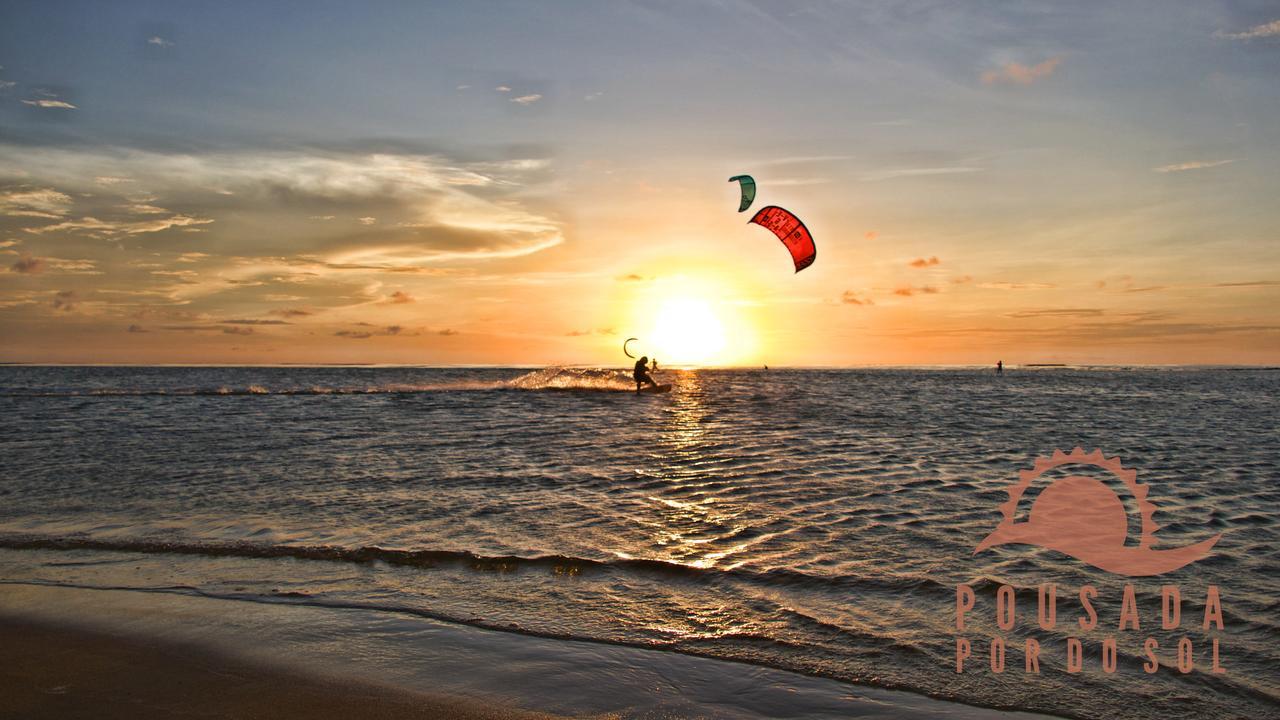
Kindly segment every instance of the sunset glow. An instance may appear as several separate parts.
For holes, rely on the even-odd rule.
[[[692,363],[697,364],[713,364],[724,361],[722,354],[725,348],[725,332],[722,324],[706,301],[692,298],[673,298],[663,302],[655,316],[652,333],[655,357],[660,357],[672,364]]]
[[[81,19],[66,9],[27,3],[10,9],[0,32],[0,362],[218,363],[623,364],[622,338],[659,333],[664,357],[696,363],[806,365],[1009,363],[1272,363],[1280,361],[1275,197],[1280,191],[1274,38],[1241,34],[1263,21],[1181,9],[1158,20],[1120,7],[1054,15],[1055,36],[1026,37],[995,7],[925,24],[852,6],[820,13],[683,7],[639,13],[605,5],[560,12],[519,4],[494,16],[465,6],[387,6],[376,19],[337,4],[325,23],[301,25],[283,9],[244,22],[225,11],[157,7],[154,22],[183,30],[183,38],[141,31],[128,7],[102,4]],[[769,203],[794,211],[813,233],[818,260],[798,274],[779,239],[747,219]],[[654,319],[684,299],[698,299],[698,328]],[[739,212],[740,186],[729,177],[753,175],[759,194],[750,211]],[[676,42],[689,27],[716,27],[717,33]],[[273,49],[247,60],[244,42]],[[1145,52],[1128,52],[1138,27]]]

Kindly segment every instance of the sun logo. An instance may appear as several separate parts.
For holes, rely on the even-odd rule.
[[[1155,549],[1157,526],[1153,519],[1156,507],[1148,498],[1149,486],[1137,483],[1137,471],[1123,467],[1118,456],[1107,460],[1100,449],[1087,454],[1078,447],[1068,454],[1056,449],[1050,458],[1038,457],[1033,469],[1019,471],[1019,481],[1007,489],[1010,499],[999,506],[1004,517],[995,530],[978,544],[974,554],[993,546],[1007,544],[1028,544],[1058,551],[1108,572],[1131,576],[1151,576],[1173,571],[1206,556],[1222,535],[1188,546],[1169,549]],[[1141,535],[1137,545],[1125,545],[1128,534],[1128,517],[1123,501],[1111,488],[1096,478],[1074,475],[1055,481],[1041,491],[1032,504],[1027,519],[1022,522],[1014,521],[1020,500],[1033,481],[1055,468],[1069,464],[1091,465],[1109,472],[1123,482],[1136,502],[1141,516]]]

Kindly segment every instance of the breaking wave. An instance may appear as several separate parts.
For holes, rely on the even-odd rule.
[[[443,382],[431,383],[383,383],[368,385],[339,385],[273,386],[258,384],[242,386],[129,388],[124,387],[60,388],[38,389],[0,388],[0,397],[112,397],[255,396],[407,394],[439,392],[490,391],[500,390],[529,391],[554,390],[588,392],[618,392],[635,390],[628,374],[618,370],[593,368],[549,367],[532,371],[508,380]]]

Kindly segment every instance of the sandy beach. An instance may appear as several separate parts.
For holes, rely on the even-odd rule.
[[[533,720],[555,716],[479,704],[475,702],[313,674],[296,673],[250,662],[195,645],[125,638],[104,633],[0,616],[0,717],[37,719],[46,718],[273,718],[317,720],[358,717],[377,719],[446,718],[458,720]]]
[[[1,717],[192,717],[691,718],[758,720],[765,718],[824,718],[992,720],[1044,720],[1045,715],[995,710],[746,664],[660,651],[589,642],[565,641],[475,628],[406,615],[354,609],[259,603],[195,596],[177,589],[142,592],[11,583],[0,584]],[[11,560],[11,553],[0,551],[0,566]]]

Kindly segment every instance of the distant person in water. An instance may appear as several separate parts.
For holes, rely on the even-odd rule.
[[[651,364],[650,371],[655,373],[658,369],[658,362],[656,358],[654,358]]]
[[[1003,364],[1002,360],[998,360],[996,367],[996,374],[1003,374]]]
[[[636,383],[636,393],[641,391],[643,384],[647,383],[655,388],[659,385],[649,376],[648,360],[648,356],[642,356],[634,365],[633,377]]]

